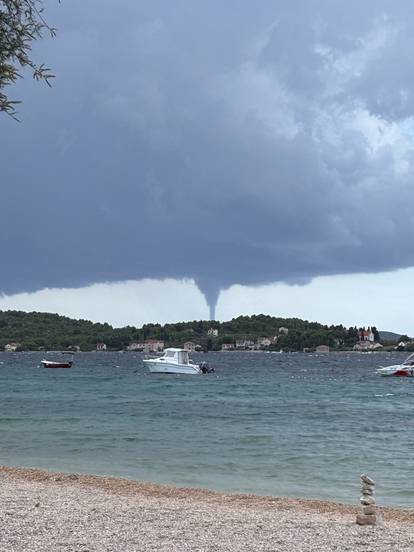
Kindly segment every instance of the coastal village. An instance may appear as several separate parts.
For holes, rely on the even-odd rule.
[[[222,343],[221,347],[221,351],[268,351],[277,344],[281,335],[288,335],[289,329],[285,327],[279,327],[277,335],[258,337],[256,340],[243,337],[230,342]],[[365,352],[382,350],[384,347],[381,343],[375,340],[375,334],[369,326],[368,329],[362,328],[358,331],[358,339],[352,349],[355,351]],[[150,339],[143,342],[133,342],[125,350],[149,353],[155,353],[163,351],[165,347],[164,341]],[[204,348],[202,344],[191,341],[187,341],[180,346],[190,352],[203,352]],[[303,352],[329,353],[331,349],[329,345],[321,343],[314,348],[304,348]],[[395,350],[405,350],[412,343],[411,339],[406,341],[401,341],[392,347]],[[207,332],[208,336],[217,338],[219,335],[219,330],[210,327]],[[106,350],[105,343],[99,343],[96,350]],[[336,346],[340,346],[339,340]]]
[[[260,336],[254,339],[246,336],[230,339],[227,336],[218,348],[217,343],[220,337],[218,328],[211,327],[207,329],[205,338],[198,341],[187,340],[181,343],[167,343],[161,339],[147,339],[140,341],[132,341],[121,350],[132,352],[142,352],[146,354],[160,353],[168,346],[177,346],[191,352],[206,352],[210,350],[228,352],[257,352],[274,351],[283,352],[283,338],[289,335],[289,328],[281,326],[273,336]],[[357,329],[355,343],[350,347],[343,348],[344,342],[336,337],[333,347],[323,342],[313,347],[304,347],[301,352],[308,353],[327,353],[337,350],[350,350],[362,352],[371,352],[383,350],[396,350],[401,351],[410,350],[414,345],[414,341],[406,336],[402,336],[398,342],[384,345],[380,342],[378,333],[375,329],[370,327]],[[23,350],[22,344],[17,341],[12,341],[5,344],[0,350],[7,352],[17,352]],[[98,341],[95,350],[99,352],[104,352],[112,350],[120,350],[109,346],[104,341]],[[83,351],[79,345],[68,345],[66,349],[75,353]],[[44,349],[40,346],[39,350]]]

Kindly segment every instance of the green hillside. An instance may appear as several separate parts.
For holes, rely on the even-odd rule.
[[[380,331],[380,337],[381,341],[393,342],[398,343],[396,342],[400,341],[401,334],[397,334],[393,332],[387,331]]]
[[[351,348],[357,340],[357,328],[346,328],[342,325],[328,326],[295,318],[279,318],[266,315],[242,316],[222,323],[214,321],[196,321],[171,324],[147,324],[139,328],[129,326],[122,328],[114,328],[109,324],[95,323],[85,320],[76,320],[56,314],[35,312],[27,313],[19,311],[0,311],[0,348],[11,342],[18,342],[21,350],[64,349],[78,345],[82,351],[95,350],[97,342],[105,342],[108,348],[116,350],[125,348],[132,342],[141,342],[147,339],[161,339],[165,341],[166,346],[182,346],[185,341],[192,341],[199,344],[205,349],[220,349],[223,343],[230,343],[238,339],[248,339],[255,340],[259,337],[271,337],[277,335],[279,340],[270,348],[288,350],[299,350],[316,347],[321,344],[329,345],[333,349]],[[209,336],[207,331],[211,328],[218,329],[218,336]],[[288,328],[287,336],[279,332],[281,328]]]

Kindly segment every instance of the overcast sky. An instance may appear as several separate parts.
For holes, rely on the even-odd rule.
[[[410,278],[414,264],[413,241],[414,95],[414,5],[411,1],[301,0],[260,2],[89,0],[46,1],[46,17],[59,30],[55,40],[44,40],[35,47],[34,56],[51,67],[56,76],[52,90],[28,78],[8,90],[24,102],[20,108],[20,125],[3,115],[0,119],[0,245],[1,251],[0,308],[43,309],[111,321],[117,324],[203,318],[209,313],[201,291],[212,306],[218,297],[217,318],[256,312],[348,323],[367,324],[414,334]]]

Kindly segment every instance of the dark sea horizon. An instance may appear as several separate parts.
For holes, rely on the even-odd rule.
[[[405,353],[332,353],[324,354],[282,353],[220,353],[194,354],[193,359],[206,361],[215,367],[215,373],[195,376],[150,374],[142,363],[142,353],[76,353],[73,369],[54,370],[38,367],[45,353],[0,353],[0,465],[34,467],[58,471],[109,475],[166,484],[254,494],[322,499],[357,504],[359,497],[359,475],[365,472],[377,480],[377,500],[380,505],[414,508],[414,432],[412,426],[414,398],[414,378],[383,378],[374,373],[377,367],[403,361]]]

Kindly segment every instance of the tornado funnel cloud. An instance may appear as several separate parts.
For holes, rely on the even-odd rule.
[[[215,320],[216,314],[216,308],[221,289],[220,285],[216,281],[207,279],[197,279],[196,283],[199,289],[204,296],[206,300],[209,310],[209,320]]]

